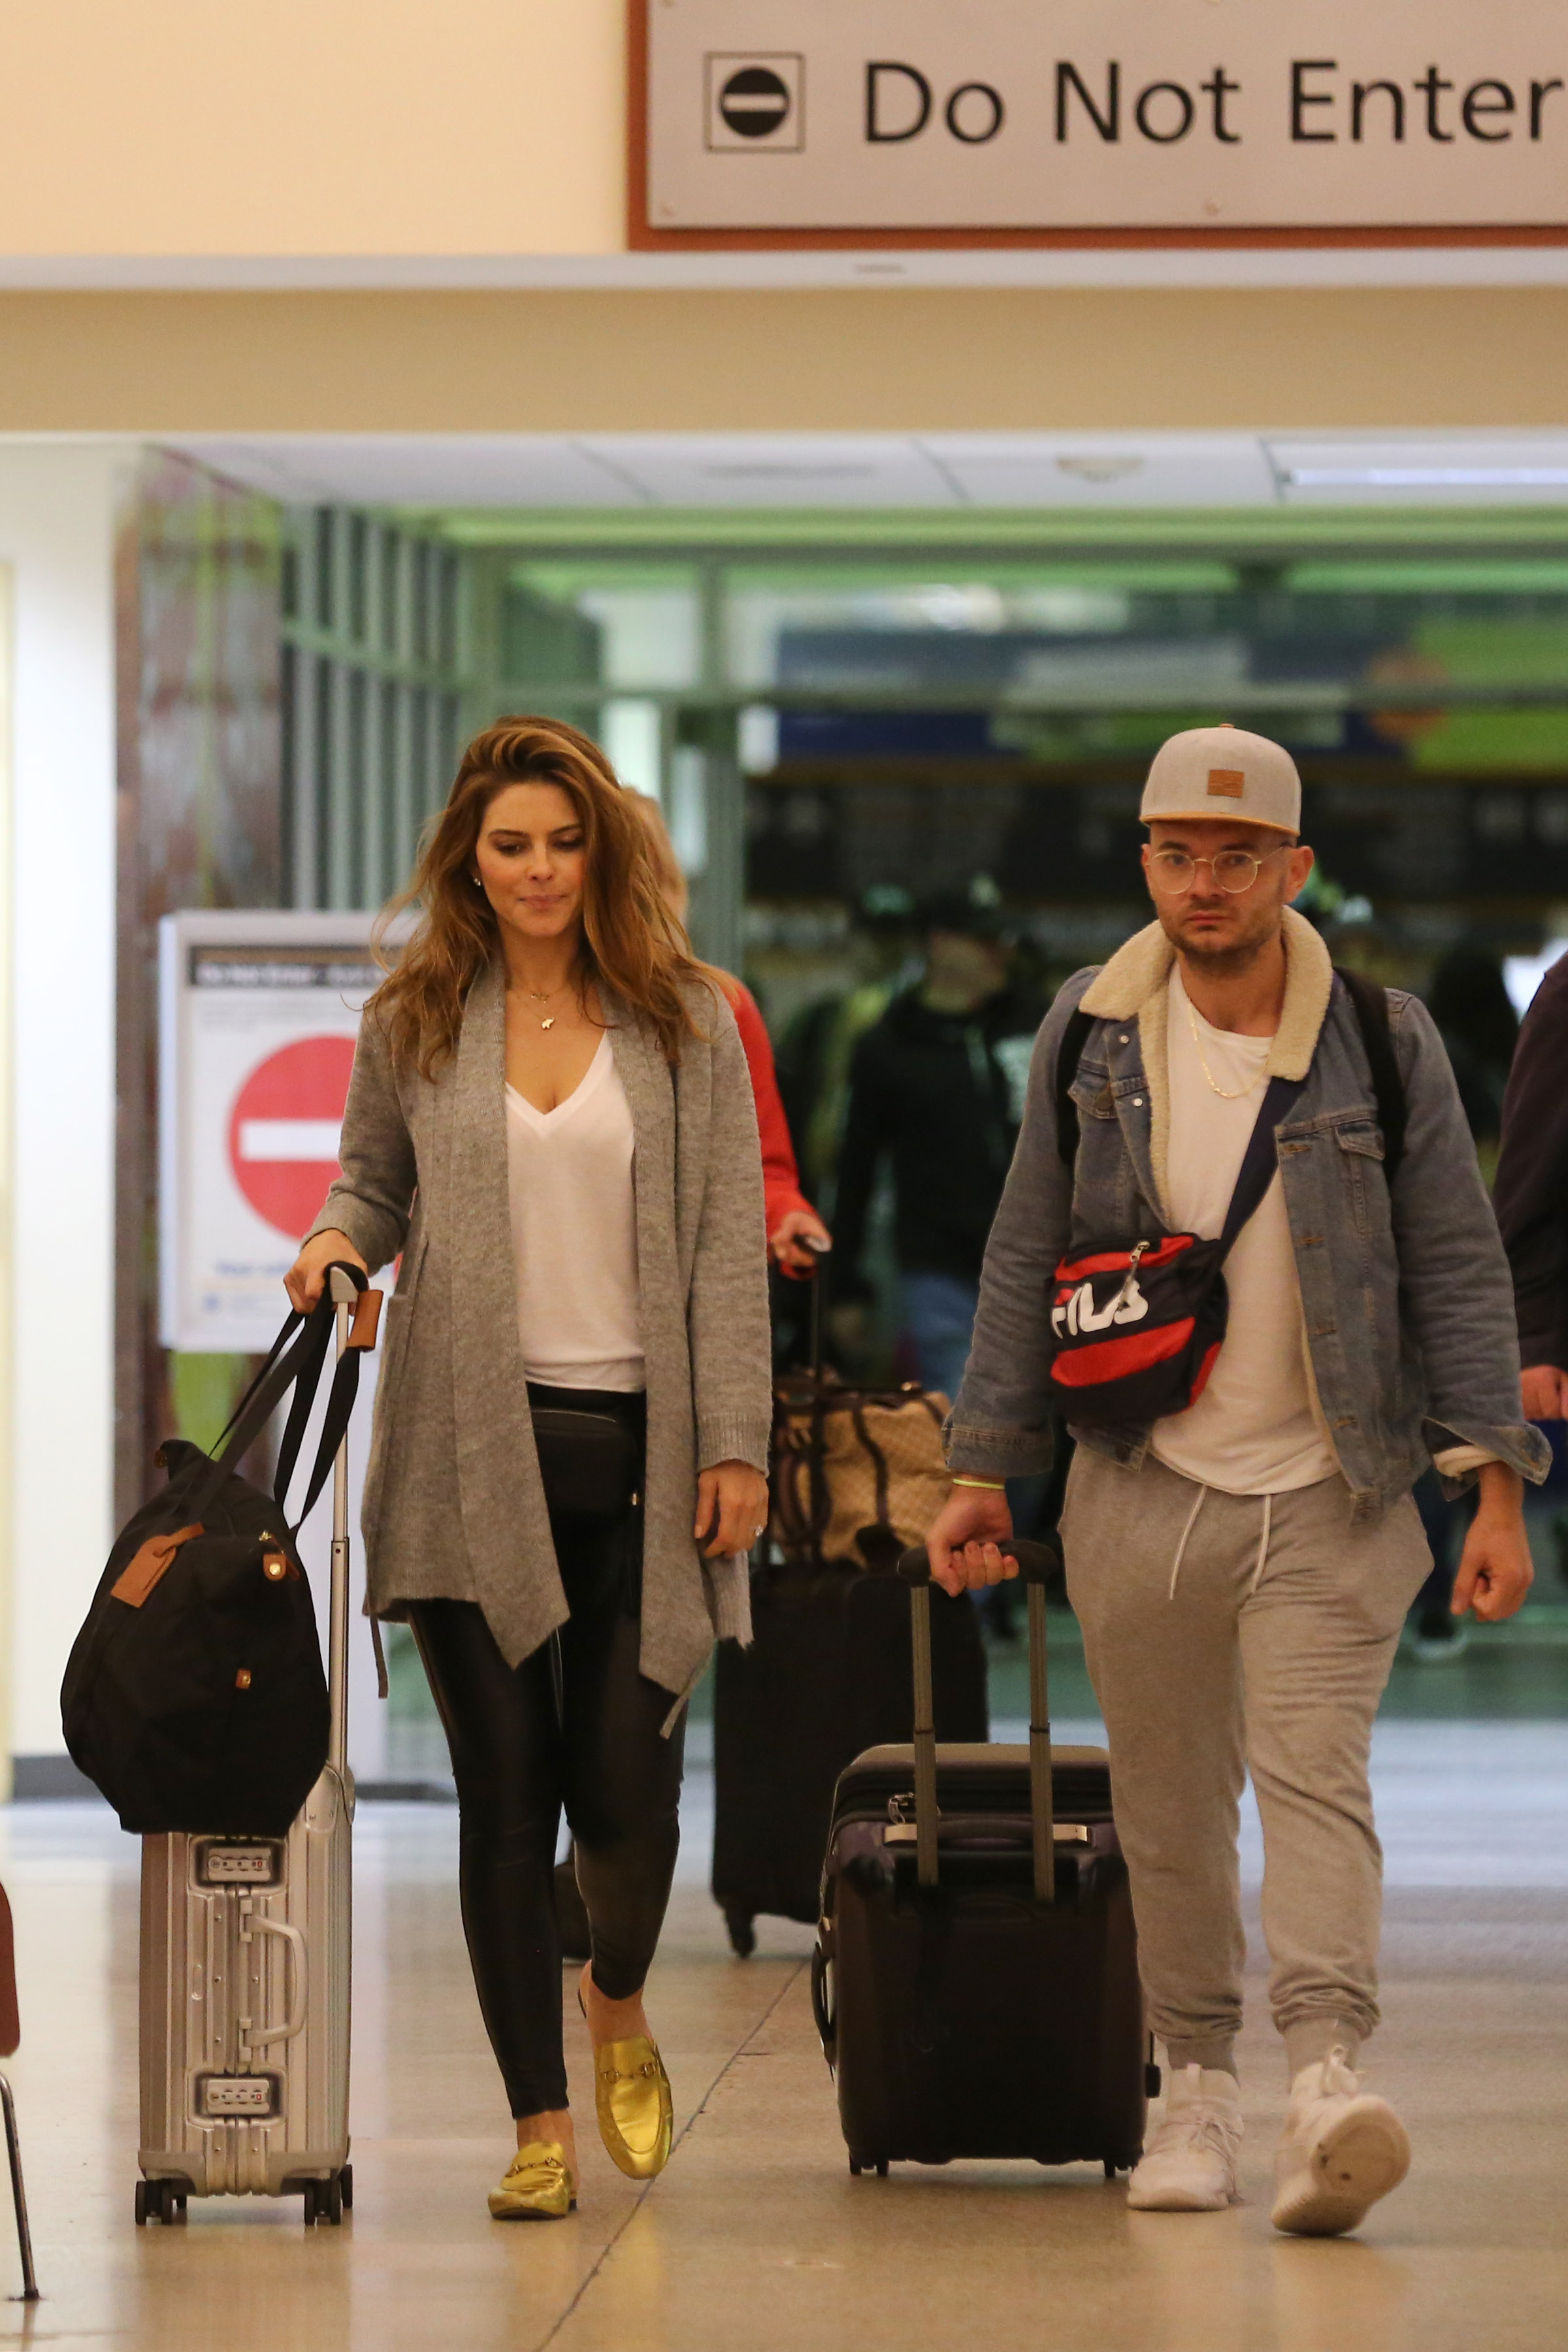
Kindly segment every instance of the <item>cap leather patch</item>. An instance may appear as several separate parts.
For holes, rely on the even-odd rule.
[[[1215,769],[1208,772],[1206,790],[1209,795],[1240,799],[1244,794],[1246,780],[1244,772],[1223,769]]]

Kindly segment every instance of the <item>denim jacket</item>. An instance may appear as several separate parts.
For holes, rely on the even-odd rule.
[[[1405,1156],[1390,1192],[1372,1079],[1352,1001],[1312,926],[1286,910],[1286,997],[1266,1073],[1306,1082],[1278,1130],[1279,1161],[1295,1255],[1313,1405],[1361,1517],[1376,1516],[1405,1494],[1435,1454],[1470,1445],[1540,1482],[1551,1462],[1546,1439],[1523,1420],[1510,1273],[1445,1051],[1425,1006],[1403,991],[1387,992],[1392,1034],[1408,1105]],[[1049,1466],[1050,1283],[1058,1259],[1093,1241],[1152,1238],[1171,1230],[1163,1206],[1169,1121],[1166,1041],[1167,982],[1173,951],[1157,923],[1132,938],[1104,968],[1078,973],[1060,992],[1036,1043],[1023,1127],[986,1253],[972,1355],[947,1432],[952,1469],[997,1478]],[[1079,1006],[1095,1018],[1072,1085],[1081,1131],[1075,1170],[1063,1164],[1057,1140],[1057,1065],[1068,1019]],[[1081,1444],[1136,1469],[1149,1444],[1150,1427],[1075,1429]],[[1475,1476],[1473,1468],[1444,1486],[1456,1494]]]

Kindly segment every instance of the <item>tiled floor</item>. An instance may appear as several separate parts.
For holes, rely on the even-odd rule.
[[[0,2303],[0,2336],[62,2347],[291,2352],[769,2352],[1041,2347],[1076,2352],[1553,2352],[1568,2338],[1568,2232],[1563,2226],[1568,1920],[1568,1725],[1389,1722],[1379,1729],[1378,1780],[1390,1878],[1385,2006],[1373,2079],[1399,2101],[1416,2145],[1413,2178],[1352,2243],[1285,2243],[1268,2228],[1268,2161],[1284,2086],[1258,2000],[1246,2042],[1247,2203],[1217,2216],[1133,2216],[1097,2172],[975,2164],[850,2180],[808,2008],[805,1929],[767,1923],[757,1958],[732,1962],[703,1886],[710,1794],[701,1766],[690,1777],[682,1874],[649,2000],[675,2083],[681,2137],[668,2172],[644,2191],[614,2172],[587,2126],[583,2210],[562,2225],[502,2228],[487,2220],[483,2193],[504,2164],[508,2130],[465,1965],[453,1888],[456,1820],[447,1807],[364,1804],[358,1823],[354,2133],[357,2209],[340,2232],[301,2231],[298,2204],[192,2203],[186,2227],[137,2231],[131,2220],[135,2145],[136,1848],[96,1806],[19,1807],[0,1817],[0,1869],[16,1908],[25,2039],[16,2067],[44,2304]],[[578,2069],[584,2054],[574,2009],[566,2030]]]

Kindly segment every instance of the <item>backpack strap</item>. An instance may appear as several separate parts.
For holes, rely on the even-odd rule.
[[[1407,1123],[1407,1102],[1393,1042],[1386,990],[1363,974],[1336,965],[1334,969],[1351,999],[1373,1081],[1378,1120],[1384,1137],[1384,1170],[1386,1184],[1392,1189],[1403,1160]]]
[[[1080,1133],[1078,1108],[1071,1093],[1084,1048],[1095,1024],[1095,1017],[1079,1008],[1069,1016],[1058,1053],[1056,1076],[1057,1130],[1059,1157],[1069,1170],[1075,1165]]]

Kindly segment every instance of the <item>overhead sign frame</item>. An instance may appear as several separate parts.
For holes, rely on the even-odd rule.
[[[629,0],[628,240],[635,250],[722,250],[1559,245],[1568,243],[1568,16],[1555,0],[1498,0],[1484,13],[1462,0],[1404,0],[1370,13],[1356,0]],[[1380,201],[1384,184],[1407,191],[1405,204]],[[872,183],[871,154],[896,164]],[[1055,168],[1049,179],[1032,159],[1045,151]]]

